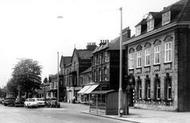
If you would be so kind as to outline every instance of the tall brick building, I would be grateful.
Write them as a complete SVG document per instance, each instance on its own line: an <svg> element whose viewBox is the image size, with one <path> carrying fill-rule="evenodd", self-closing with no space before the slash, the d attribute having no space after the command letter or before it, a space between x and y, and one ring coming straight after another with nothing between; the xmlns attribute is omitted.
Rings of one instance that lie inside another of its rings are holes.
<svg viewBox="0 0 190 123"><path fill-rule="evenodd" d="M129 76L128 83L132 83L134 91L135 96L130 98L134 98L134 106L137 107L149 109L163 110L184 111L190 111L190 51L190 0L181 0L169 6L165 7L162 11L158 12L149 12L146 18L143 18L141 22L136 25L136 34L131 39L124 41L123 45L125 46L127 54L126 57L128 60L126 62Z"/></svg>

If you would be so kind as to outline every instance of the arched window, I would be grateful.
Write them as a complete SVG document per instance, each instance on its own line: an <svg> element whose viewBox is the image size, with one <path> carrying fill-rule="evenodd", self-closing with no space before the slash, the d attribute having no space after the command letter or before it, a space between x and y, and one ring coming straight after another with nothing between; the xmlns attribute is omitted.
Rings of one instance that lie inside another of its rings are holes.
<svg viewBox="0 0 190 123"><path fill-rule="evenodd" d="M160 100L161 96L161 84L160 79L158 75L159 74L156 74L154 79L155 89L155 98L156 100Z"/></svg>
<svg viewBox="0 0 190 123"><path fill-rule="evenodd" d="M130 69L134 69L134 50L135 52L134 48L130 48L129 50L128 59L128 68Z"/></svg>
<svg viewBox="0 0 190 123"><path fill-rule="evenodd" d="M138 75L137 84L137 99L142 99L142 82L139 76Z"/></svg>
<svg viewBox="0 0 190 123"><path fill-rule="evenodd" d="M168 100L172 100L172 79L169 74L170 73L166 73L165 82L165 99Z"/></svg>
<svg viewBox="0 0 190 123"><path fill-rule="evenodd" d="M151 97L151 88L150 79L148 75L146 75L145 82L145 96L148 101Z"/></svg>
<svg viewBox="0 0 190 123"><path fill-rule="evenodd" d="M165 42L165 60L163 61L168 62L172 62L172 47L173 37L169 35L167 36L166 36L164 40Z"/></svg>
<svg viewBox="0 0 190 123"><path fill-rule="evenodd" d="M145 66L149 66L150 65L151 57L151 50L150 46L151 48L151 43L147 42L145 44Z"/></svg>
<svg viewBox="0 0 190 123"><path fill-rule="evenodd" d="M137 53L137 68L142 67L142 46L140 45L138 45L136 49Z"/></svg>

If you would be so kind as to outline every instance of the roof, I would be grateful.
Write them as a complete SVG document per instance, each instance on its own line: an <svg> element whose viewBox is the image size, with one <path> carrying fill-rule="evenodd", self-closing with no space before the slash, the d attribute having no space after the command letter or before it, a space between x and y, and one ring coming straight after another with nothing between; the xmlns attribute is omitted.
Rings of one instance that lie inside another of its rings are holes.
<svg viewBox="0 0 190 123"><path fill-rule="evenodd" d="M92 55L92 52L94 52L86 49L76 49L77 53L78 53L78 57L81 59L91 59Z"/></svg>
<svg viewBox="0 0 190 123"><path fill-rule="evenodd" d="M65 65L71 63L71 56L61 56L61 60L63 60L63 62Z"/></svg>
<svg viewBox="0 0 190 123"><path fill-rule="evenodd" d="M171 11L172 15L171 14L172 19L170 23L166 25L162 26L161 24L157 24L157 25L154 30L151 30L153 31L143 33L140 35L133 37L127 41L126 41L122 44L125 45L139 40L146 37L154 34L167 29L177 25L179 24L179 26L181 22L186 22L183 24L190 24L190 15L189 17L190 9L190 0L181 0L177 2L166 7L164 7L164 9L158 13L157 12L155 13L150 12L150 14L153 14L153 16L161 16L163 12ZM138 24L136 25L138 25L143 23L147 21L146 20L145 18ZM160 20L161 22L161 19Z"/></svg>

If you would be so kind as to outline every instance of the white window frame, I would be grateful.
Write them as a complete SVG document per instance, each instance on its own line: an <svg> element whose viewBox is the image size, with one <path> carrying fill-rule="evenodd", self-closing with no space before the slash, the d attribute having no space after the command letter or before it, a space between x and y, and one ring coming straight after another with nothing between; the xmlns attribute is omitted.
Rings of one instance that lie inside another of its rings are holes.
<svg viewBox="0 0 190 123"><path fill-rule="evenodd" d="M151 48L147 48L146 50L145 48L145 66L150 66L151 62L150 64L151 58Z"/></svg>
<svg viewBox="0 0 190 123"><path fill-rule="evenodd" d="M130 69L134 69L134 53L129 53L128 58L128 68Z"/></svg>
<svg viewBox="0 0 190 123"><path fill-rule="evenodd" d="M142 66L142 51L138 51L137 54L137 68L143 67Z"/></svg>
<svg viewBox="0 0 190 123"><path fill-rule="evenodd" d="M160 48L161 48L160 45L158 45L154 47L154 64L157 65L155 64L160 64L160 53L161 55Z"/></svg>
<svg viewBox="0 0 190 123"><path fill-rule="evenodd" d="M136 29L135 36L137 36L141 34L141 25L137 25L139 26L136 26Z"/></svg>
<svg viewBox="0 0 190 123"><path fill-rule="evenodd" d="M171 42L166 42L165 45L165 63L172 62L172 42L170 41Z"/></svg>
<svg viewBox="0 0 190 123"><path fill-rule="evenodd" d="M148 20L147 23L147 32L152 31L154 28L154 19L150 19L152 20Z"/></svg>
<svg viewBox="0 0 190 123"><path fill-rule="evenodd" d="M167 24L170 23L171 19L171 11L168 11L162 14L162 26Z"/></svg>

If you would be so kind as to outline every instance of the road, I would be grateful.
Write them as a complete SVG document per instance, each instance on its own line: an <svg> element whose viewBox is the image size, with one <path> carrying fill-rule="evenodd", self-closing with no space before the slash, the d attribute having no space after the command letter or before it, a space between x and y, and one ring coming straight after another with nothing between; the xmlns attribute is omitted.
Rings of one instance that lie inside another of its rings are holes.
<svg viewBox="0 0 190 123"><path fill-rule="evenodd" d="M82 113L81 112L80 110L81 106L77 104L73 105L64 104L66 105L64 106L63 104L63 108L32 108L16 107L8 107L1 105L0 106L0 123L125 123L127 122L106 118L100 117Z"/></svg>

